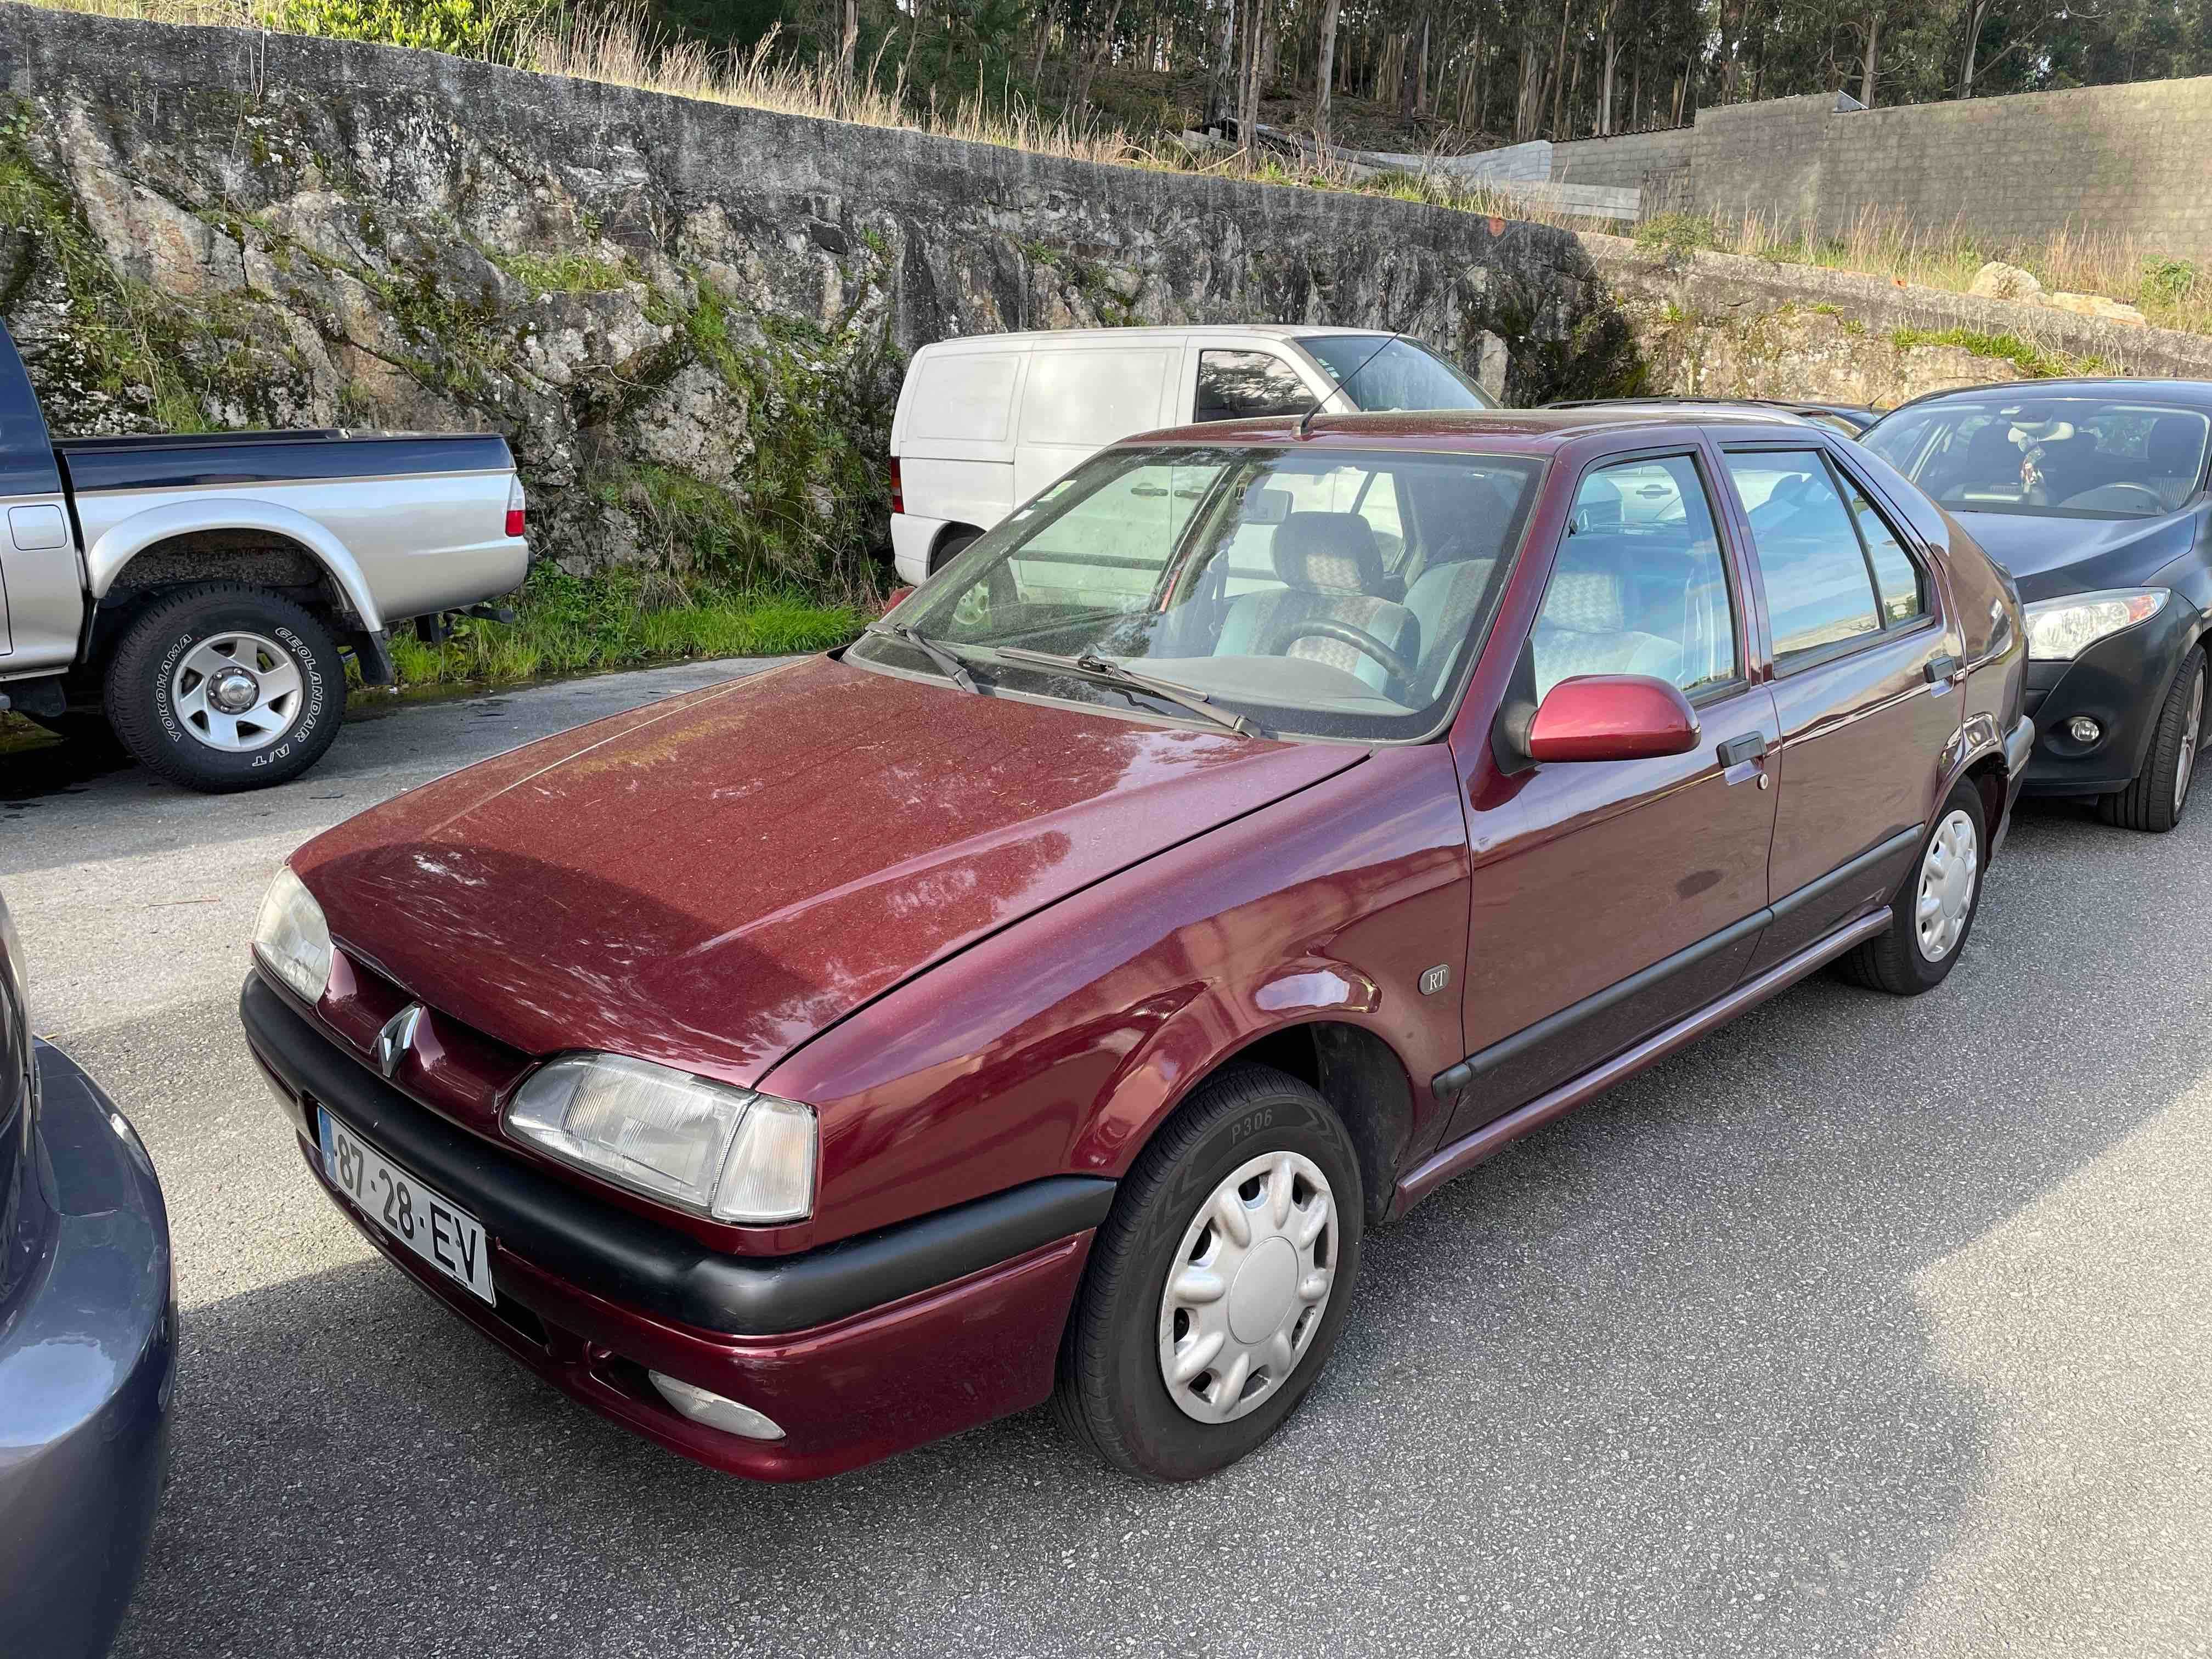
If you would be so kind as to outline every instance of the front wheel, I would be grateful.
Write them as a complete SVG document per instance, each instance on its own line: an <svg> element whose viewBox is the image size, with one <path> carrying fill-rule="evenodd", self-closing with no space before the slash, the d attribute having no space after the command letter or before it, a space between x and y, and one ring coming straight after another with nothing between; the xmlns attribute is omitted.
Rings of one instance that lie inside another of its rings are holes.
<svg viewBox="0 0 2212 1659"><path fill-rule="evenodd" d="M1063 1422L1107 1462L1129 1474L1164 1482L1200 1479L1237 1461L1276 1431L1318 1376L1339 1334L1357 1273L1364 1210L1358 1164L1342 1122L1316 1091L1274 1069L1251 1064L1226 1071L1201 1087L1139 1158L1094 1241L1084 1284L1063 1341L1057 1404Z"/></svg>
<svg viewBox="0 0 2212 1659"><path fill-rule="evenodd" d="M2193 781L2202 741L2207 690L2207 662L2203 652L2193 652L2163 702L2142 769L2125 789L2099 798L2100 816L2109 824L2153 833L2168 832L2180 822Z"/></svg>
<svg viewBox="0 0 2212 1659"><path fill-rule="evenodd" d="M1978 908L1986 851L1986 829L1981 790L1972 779L1963 779L1944 802L1916 866L1893 901L1891 928L1844 956L1840 964L1846 975L1860 983L1898 995L1918 995L1935 988L1948 976L1963 950Z"/></svg>
<svg viewBox="0 0 2212 1659"><path fill-rule="evenodd" d="M106 711L118 737L138 762L184 786L207 793L234 792L280 783L301 775L329 749L342 718L345 696L343 665L328 629L305 609L278 595L240 583L207 583L176 590L157 599L126 630L109 665L105 683Z"/></svg>

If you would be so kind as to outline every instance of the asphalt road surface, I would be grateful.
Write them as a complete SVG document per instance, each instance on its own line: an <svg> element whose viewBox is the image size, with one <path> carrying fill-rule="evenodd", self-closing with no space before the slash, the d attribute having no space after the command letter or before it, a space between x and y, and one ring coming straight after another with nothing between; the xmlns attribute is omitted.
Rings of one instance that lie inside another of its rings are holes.
<svg viewBox="0 0 2212 1659"><path fill-rule="evenodd" d="M2167 838L2110 831L2074 808L2028 809L1997 863L1965 961L1936 994L1904 1003L1819 977L1491 1162L1370 1243L1353 1313L1331 1368L1274 1443L1212 1483L1150 1489L1103 1472L1035 1413L821 1486L764 1488L710 1474L600 1423L491 1351L379 1261L311 1185L246 1057L234 1010L254 905L279 859L308 835L410 784L534 736L734 672L729 664L627 675L398 713L350 727L317 771L276 792L210 799L61 753L0 755L0 878L27 943L38 1022L107 1084L149 1143L171 1204L185 1335L173 1479L122 1653L132 1656L1103 1654L2165 1655L2212 1651L2212 1014L2204 917L2212 914L2212 799Z"/></svg>

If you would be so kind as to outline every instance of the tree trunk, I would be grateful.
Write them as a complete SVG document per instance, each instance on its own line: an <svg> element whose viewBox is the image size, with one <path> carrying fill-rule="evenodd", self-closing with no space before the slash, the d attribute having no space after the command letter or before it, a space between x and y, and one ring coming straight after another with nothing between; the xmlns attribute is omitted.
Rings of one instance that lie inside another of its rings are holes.
<svg viewBox="0 0 2212 1659"><path fill-rule="evenodd" d="M1611 136L1613 131L1613 118L1619 46L1617 35L1609 21L1603 36L1603 64L1600 91L1600 109L1595 131L1601 136Z"/></svg>
<svg viewBox="0 0 2212 1659"><path fill-rule="evenodd" d="M1555 60L1550 128L1550 135L1556 139L1563 135L1561 124L1566 82L1566 46L1572 0L1562 0L1561 14Z"/></svg>
<svg viewBox="0 0 2212 1659"><path fill-rule="evenodd" d="M1859 101L1870 108L1875 106L1876 94L1879 47L1882 18L1880 8L1869 9L1866 23L1866 45Z"/></svg>
<svg viewBox="0 0 2212 1659"><path fill-rule="evenodd" d="M1340 12L1340 0L1326 0L1320 27L1320 37L1316 83L1316 105L1315 129L1316 141L1325 152L1329 142L1328 129L1329 104L1332 94L1337 33Z"/></svg>
<svg viewBox="0 0 2212 1659"><path fill-rule="evenodd" d="M839 59L839 72L842 79L849 84L854 77L859 28L859 0L843 0Z"/></svg>
<svg viewBox="0 0 2212 1659"><path fill-rule="evenodd" d="M1204 125L1218 125L1235 112L1231 89L1237 31L1237 27L1243 0L1223 0L1222 22L1208 86Z"/></svg>
<svg viewBox="0 0 2212 1659"><path fill-rule="evenodd" d="M1969 0L1966 15L1966 36L1957 95L1961 99L1969 99L1972 96L1978 38L1985 21L1989 7L1986 0Z"/></svg>

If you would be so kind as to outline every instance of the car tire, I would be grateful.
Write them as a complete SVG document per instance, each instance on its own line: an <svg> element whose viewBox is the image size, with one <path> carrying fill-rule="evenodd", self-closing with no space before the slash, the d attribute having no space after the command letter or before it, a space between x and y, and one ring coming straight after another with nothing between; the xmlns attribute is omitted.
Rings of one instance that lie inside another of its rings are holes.
<svg viewBox="0 0 2212 1659"><path fill-rule="evenodd" d="M1981 789L1972 779L1961 779L1945 801L1893 904L1891 928L1844 956L1839 965L1846 976L1864 986L1900 996L1919 995L1943 982L1963 952L1978 911L1987 857L1987 827ZM1923 901L1933 901L1936 914L1925 919L1921 913Z"/></svg>
<svg viewBox="0 0 2212 1659"><path fill-rule="evenodd" d="M175 590L157 599L129 626L109 663L105 681L106 714L125 747L143 765L178 783L208 793L269 787L298 776L321 757L337 735L345 702L344 670L336 644L325 623L288 599L240 583L206 583Z"/></svg>
<svg viewBox="0 0 2212 1659"><path fill-rule="evenodd" d="M2175 679L2160 709L2143 767L2126 787L2098 799L2099 816L2108 824L2149 833L2167 833L2181 821L2193 783L2203 738L2208 680L2207 660L2203 651L2193 651Z"/></svg>
<svg viewBox="0 0 2212 1659"><path fill-rule="evenodd" d="M1084 1281L1063 1339L1055 1401L1062 1423L1108 1464L1133 1476L1164 1482L1201 1479L1237 1462L1271 1436L1294 1410L1324 1367L1341 1328L1358 1269L1365 1204L1357 1158L1343 1123L1316 1090L1272 1067L1243 1064L1206 1081L1137 1158L1091 1247ZM1200 1364L1171 1383L1169 1371Z"/></svg>

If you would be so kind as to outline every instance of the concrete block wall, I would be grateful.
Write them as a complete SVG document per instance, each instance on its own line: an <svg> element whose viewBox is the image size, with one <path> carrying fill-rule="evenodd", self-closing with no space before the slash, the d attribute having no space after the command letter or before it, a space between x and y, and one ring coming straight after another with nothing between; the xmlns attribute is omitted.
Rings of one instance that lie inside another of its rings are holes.
<svg viewBox="0 0 2212 1659"><path fill-rule="evenodd" d="M1928 229L1963 222L1991 246L2041 242L2068 228L2132 233L2151 250L2212 260L2212 76L1838 113L1832 93L1700 110L1693 128L1554 144L1553 179L1643 189L1645 214L1680 208L1733 217L1747 212L1838 235L1868 211L1897 215Z"/></svg>
<svg viewBox="0 0 2212 1659"><path fill-rule="evenodd" d="M1684 204L1687 201L1694 131L1686 128L1553 143L1552 180L1578 185L1640 189L1644 193L1644 210L1647 213Z"/></svg>

